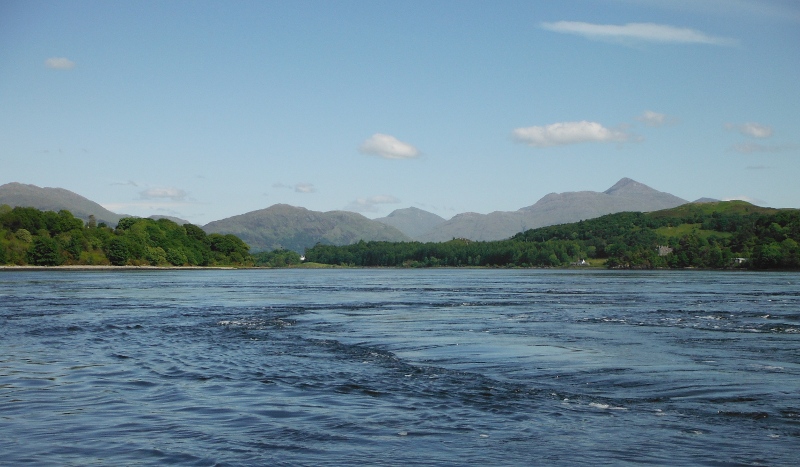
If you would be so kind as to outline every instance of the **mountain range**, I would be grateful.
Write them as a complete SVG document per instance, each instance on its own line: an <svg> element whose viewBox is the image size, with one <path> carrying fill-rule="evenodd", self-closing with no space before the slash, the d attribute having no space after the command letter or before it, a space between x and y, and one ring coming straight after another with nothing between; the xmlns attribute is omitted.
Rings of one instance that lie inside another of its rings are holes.
<svg viewBox="0 0 800 467"><path fill-rule="evenodd" d="M534 204L515 211L500 211L484 214L470 212L459 214L448 220L437 215L414 207L399 209L382 218L371 220L360 214L347 211L320 212L282 204L215 221L203 226L208 233L236 234L250 245L253 252L283 248L301 252L317 243L341 245L364 241L409 241L438 242L461 238L479 241L500 240L529 229L584 220L622 211L651 211L672 208L689 202L681 198L656 190L629 178L624 178L604 192L584 191L547 194ZM124 216L107 210L98 204L70 191L59 188L45 188L17 183L0 185L0 204L34 207L43 210L67 210L86 221L93 214L97 221L115 225Z"/></svg>
<svg viewBox="0 0 800 467"><path fill-rule="evenodd" d="M638 211L645 212L671 208L688 203L688 201L668 193L661 192L628 178L623 178L605 192L584 191L547 194L533 205L509 212L497 211L489 214L467 213L459 214L427 231L413 236L415 240L436 242L447 241L456 238L466 238L472 240L500 240L529 229L594 218L607 214L626 211Z"/></svg>

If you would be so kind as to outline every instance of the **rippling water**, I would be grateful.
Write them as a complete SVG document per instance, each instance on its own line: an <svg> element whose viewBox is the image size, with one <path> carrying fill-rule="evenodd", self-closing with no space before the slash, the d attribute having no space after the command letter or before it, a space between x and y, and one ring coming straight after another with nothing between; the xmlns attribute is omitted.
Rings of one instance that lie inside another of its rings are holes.
<svg viewBox="0 0 800 467"><path fill-rule="evenodd" d="M378 270L136 271L0 271L0 464L71 465L323 465L611 464L798 465L800 459L800 277L795 273L745 273L688 271Z"/></svg>

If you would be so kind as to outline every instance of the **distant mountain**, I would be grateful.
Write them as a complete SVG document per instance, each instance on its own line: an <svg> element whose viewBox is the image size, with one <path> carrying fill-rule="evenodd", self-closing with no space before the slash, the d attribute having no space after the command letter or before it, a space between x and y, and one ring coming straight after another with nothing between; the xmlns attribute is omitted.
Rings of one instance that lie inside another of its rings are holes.
<svg viewBox="0 0 800 467"><path fill-rule="evenodd" d="M516 233L529 229L595 218L607 214L626 211L637 211L646 212L672 208L689 202L668 193L661 192L628 178L624 178L604 192L583 191L548 194L533 205L510 212L495 212L485 215L473 213L460 214L445 222L427 233L416 237L421 241L445 241L455 238L465 238L473 240L498 240L510 237Z"/></svg>
<svg viewBox="0 0 800 467"><path fill-rule="evenodd" d="M520 210L521 212L532 215L536 221L547 221L549 225L572 222L617 212L630 211L646 212L667 209L688 203L688 201L670 194L661 192L628 178L623 178L610 188L601 193L591 191L569 192L558 194L548 194L533 205Z"/></svg>
<svg viewBox="0 0 800 467"><path fill-rule="evenodd" d="M603 193L609 195L627 199L627 203L632 206L639 205L643 207L640 211L644 212L671 208L681 204L684 204L688 201L671 194L659 191L629 178L622 178L613 186ZM633 209L625 209L627 211Z"/></svg>
<svg viewBox="0 0 800 467"><path fill-rule="evenodd" d="M416 238L428 232L447 221L438 215L413 207L408 208L395 210L386 217L374 219L376 221L396 228L411 238Z"/></svg>
<svg viewBox="0 0 800 467"><path fill-rule="evenodd" d="M509 212L498 211L488 214L482 214L471 212L459 214L432 230L415 238L417 240L427 242L439 242L446 241L456 238L463 238L473 240L500 240L511 236L534 226L526 223L526 217L518 212Z"/></svg>
<svg viewBox="0 0 800 467"><path fill-rule="evenodd" d="M473 240L500 240L529 229L590 219L607 214L625 211L640 211L647 212L675 207L689 202L670 194L658 191L628 178L624 178L604 192L583 191L547 194L533 205L509 212L499 211L488 214L463 213L446 220L432 213L416 208L398 209L385 218L371 220L359 214L346 211L317 212L298 207L279 205L209 223L204 228L207 232L230 233L237 235L249 244L254 252L282 248L301 252L317 243L343 245L363 240L404 241L414 240L432 242L448 241L453 238L465 238ZM0 185L0 204L32 207L43 210L67 210L85 221L92 215L99 221L114 227L123 216L107 210L98 204L72 192L61 188L45 188L17 183ZM150 216L155 219L165 217L180 224L188 223L182 219L165 216ZM697 201L707 202L708 198Z"/></svg>
<svg viewBox="0 0 800 467"><path fill-rule="evenodd" d="M371 241L409 241L410 238L394 227L371 220L358 213L343 211L319 212L282 204L277 204L265 209L255 211L212 222L202 227L207 233L234 234L250 245L253 252L283 248L299 252L318 243L337 245L345 245L355 243L360 240Z"/></svg>
<svg viewBox="0 0 800 467"><path fill-rule="evenodd" d="M94 215L97 222L104 222L110 226L115 226L120 219L125 216L111 212L95 202L68 190L60 188L42 188L37 186L13 182L0 186L0 204L6 204L12 207L31 207L46 211L68 210L76 217L88 221L90 215Z"/></svg>

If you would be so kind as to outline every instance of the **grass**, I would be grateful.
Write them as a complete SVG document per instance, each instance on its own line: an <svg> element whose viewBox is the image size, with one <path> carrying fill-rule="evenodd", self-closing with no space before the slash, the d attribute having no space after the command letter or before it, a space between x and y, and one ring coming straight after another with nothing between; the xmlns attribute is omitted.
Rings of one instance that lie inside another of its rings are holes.
<svg viewBox="0 0 800 467"><path fill-rule="evenodd" d="M694 214L709 215L715 212L727 214L773 214L779 211L777 209L771 208L760 207L744 201L734 200L736 201L725 201L705 203L689 203L674 208L648 213L647 215L658 218L669 217L684 217Z"/></svg>
<svg viewBox="0 0 800 467"><path fill-rule="evenodd" d="M716 236L722 238L730 237L732 234L728 232L720 232L712 230L704 230L700 228L702 224L682 224L676 227L662 227L655 230L657 234L669 237L681 237L692 233L702 238L708 238L712 236Z"/></svg>

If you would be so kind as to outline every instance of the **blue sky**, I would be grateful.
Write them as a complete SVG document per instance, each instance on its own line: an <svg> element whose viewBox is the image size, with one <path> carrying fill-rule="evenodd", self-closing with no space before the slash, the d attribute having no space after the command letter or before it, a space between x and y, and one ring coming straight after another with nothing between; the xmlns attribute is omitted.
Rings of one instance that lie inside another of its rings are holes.
<svg viewBox="0 0 800 467"><path fill-rule="evenodd" d="M800 208L800 3L790 0L397 1L190 1L129 2L5 0L0 8L0 184L13 181L72 190L118 213L174 215L199 224L282 203L323 211L349 209L373 218L413 205L448 218L458 213L517 210L552 192L606 189L624 176L690 200L702 197L746 199L761 205Z"/></svg>

